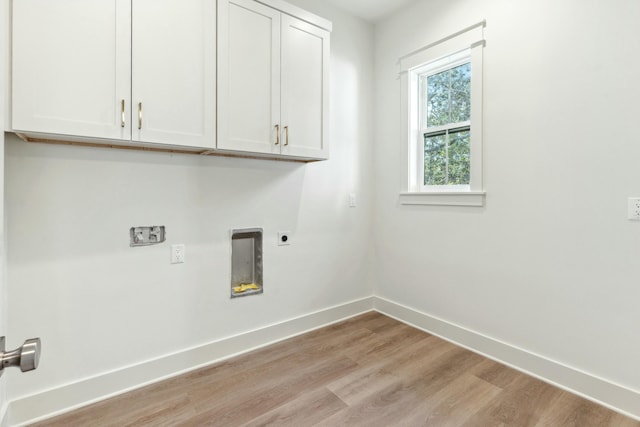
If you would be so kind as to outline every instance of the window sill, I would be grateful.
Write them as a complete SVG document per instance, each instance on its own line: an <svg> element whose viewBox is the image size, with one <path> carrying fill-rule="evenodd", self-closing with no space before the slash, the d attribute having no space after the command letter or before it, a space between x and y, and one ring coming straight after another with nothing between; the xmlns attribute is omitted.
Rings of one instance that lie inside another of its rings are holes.
<svg viewBox="0 0 640 427"><path fill-rule="evenodd" d="M463 206L480 207L484 206L486 192L470 192L467 191L463 192L406 192L400 193L399 200L401 205L425 205L448 206Z"/></svg>

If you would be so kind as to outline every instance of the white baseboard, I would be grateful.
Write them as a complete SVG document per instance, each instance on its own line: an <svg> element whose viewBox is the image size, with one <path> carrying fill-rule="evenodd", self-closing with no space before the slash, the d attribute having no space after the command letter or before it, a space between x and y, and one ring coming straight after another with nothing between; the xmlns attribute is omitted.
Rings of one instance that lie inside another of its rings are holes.
<svg viewBox="0 0 640 427"><path fill-rule="evenodd" d="M261 328L239 335L223 339L198 347L111 372L15 400L10 402L3 426L21 426L49 418L110 397L203 367L255 349L341 321L373 309L373 297L368 297Z"/></svg>
<svg viewBox="0 0 640 427"><path fill-rule="evenodd" d="M590 374L481 334L468 329L379 297L374 297L374 310L393 318L504 364L558 387L566 390L640 421L640 392L625 387L594 376Z"/></svg>
<svg viewBox="0 0 640 427"><path fill-rule="evenodd" d="M6 402L4 402L0 410L0 427L7 427L9 422L9 404Z"/></svg>
<svg viewBox="0 0 640 427"><path fill-rule="evenodd" d="M231 357L373 310L420 329L588 399L640 421L640 393L625 387L600 378L443 320L379 297L369 297L268 326L201 346L70 384L12 401L5 406L1 426L21 426L61 414L110 397L212 364Z"/></svg>

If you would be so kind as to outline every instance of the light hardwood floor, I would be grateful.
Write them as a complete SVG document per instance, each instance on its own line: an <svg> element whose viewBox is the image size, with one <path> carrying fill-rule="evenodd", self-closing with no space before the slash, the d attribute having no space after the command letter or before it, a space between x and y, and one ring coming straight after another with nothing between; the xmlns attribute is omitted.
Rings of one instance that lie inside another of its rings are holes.
<svg viewBox="0 0 640 427"><path fill-rule="evenodd" d="M640 423L380 314L371 312L343 322L150 386L104 401L38 424L44 426L260 426L266 425L307 426L552 426L640 426Z"/></svg>

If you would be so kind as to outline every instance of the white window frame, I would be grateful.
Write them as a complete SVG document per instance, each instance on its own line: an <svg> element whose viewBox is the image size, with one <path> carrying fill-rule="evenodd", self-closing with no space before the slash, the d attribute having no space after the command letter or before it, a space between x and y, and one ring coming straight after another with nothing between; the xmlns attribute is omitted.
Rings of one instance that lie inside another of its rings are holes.
<svg viewBox="0 0 640 427"><path fill-rule="evenodd" d="M448 134L453 130L461 128L470 127L470 121L458 122L435 127L427 127L427 124L422 122L425 116L424 109L426 106L426 100L421 99L423 93L420 81L423 76L431 76L451 69L464 64L471 63L471 58L470 49L447 56L444 58L431 62L411 71L411 81L410 94L417 97L418 131L414 137L415 143L413 148L417 151L415 153L416 171L419 174L415 177L416 187L419 192L448 191L470 191L470 185L424 185L424 178L425 174L424 165L424 135L431 134L444 131Z"/></svg>
<svg viewBox="0 0 640 427"><path fill-rule="evenodd" d="M407 205L441 205L464 206L483 206L485 197L483 182L482 159L483 154L482 143L482 95L483 67L482 62L484 43L483 30L485 26L485 20L422 48L400 58L400 76L402 92L402 144L403 176L399 203ZM424 131L421 127L420 118L418 76L428 71L448 69L466 62L471 62L471 101L470 184L466 186L424 186Z"/></svg>

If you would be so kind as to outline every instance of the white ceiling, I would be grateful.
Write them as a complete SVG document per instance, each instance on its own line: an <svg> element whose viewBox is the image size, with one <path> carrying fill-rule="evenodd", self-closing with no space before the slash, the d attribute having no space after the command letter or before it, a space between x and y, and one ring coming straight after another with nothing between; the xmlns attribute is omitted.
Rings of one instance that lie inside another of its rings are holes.
<svg viewBox="0 0 640 427"><path fill-rule="evenodd" d="M414 0L326 0L356 16L357 16L374 23L387 16L393 13Z"/></svg>

